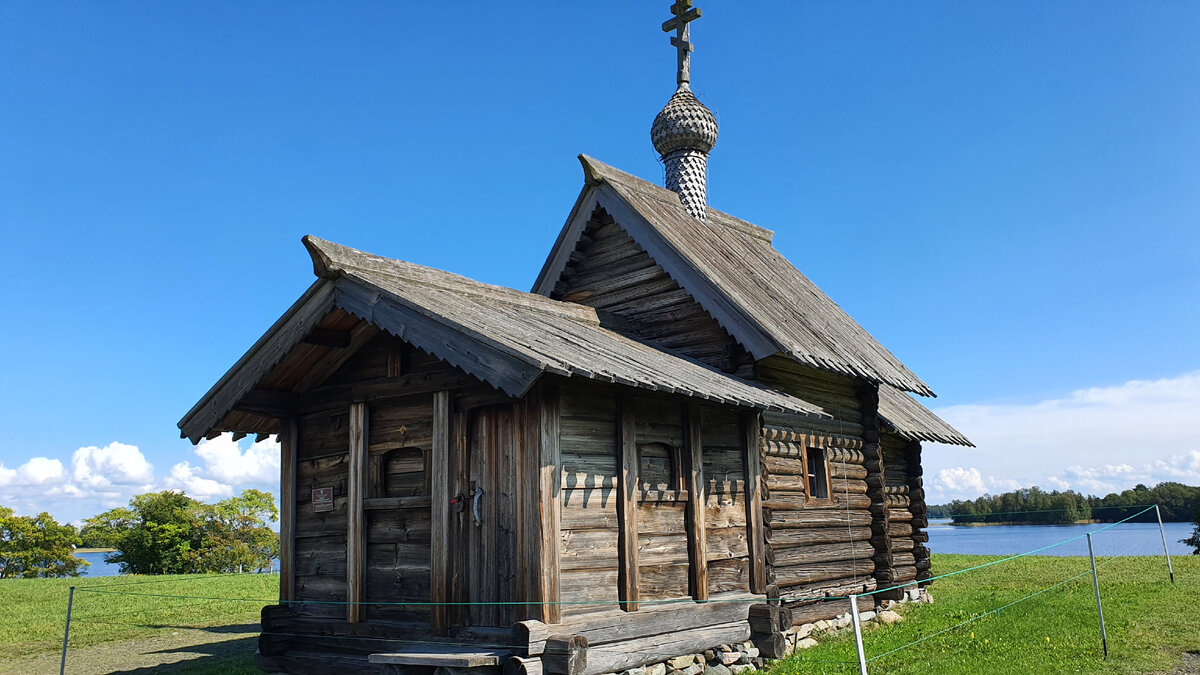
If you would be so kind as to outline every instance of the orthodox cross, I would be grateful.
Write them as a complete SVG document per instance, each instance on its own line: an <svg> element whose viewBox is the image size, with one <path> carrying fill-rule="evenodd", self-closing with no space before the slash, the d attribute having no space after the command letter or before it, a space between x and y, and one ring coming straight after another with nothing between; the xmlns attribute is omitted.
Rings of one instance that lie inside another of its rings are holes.
<svg viewBox="0 0 1200 675"><path fill-rule="evenodd" d="M673 18L663 23L662 28L664 32L676 31L676 35L670 39L671 44L677 48L678 57L677 74L677 83L681 86L687 86L690 81L690 54L693 50L693 46L689 39L689 29L688 24L702 15L700 9L692 7L692 0L676 0L670 8Z"/></svg>

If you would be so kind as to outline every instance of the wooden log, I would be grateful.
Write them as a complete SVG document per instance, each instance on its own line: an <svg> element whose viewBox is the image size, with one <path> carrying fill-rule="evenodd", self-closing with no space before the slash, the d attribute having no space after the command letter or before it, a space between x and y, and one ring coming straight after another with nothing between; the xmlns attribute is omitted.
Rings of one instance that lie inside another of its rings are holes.
<svg viewBox="0 0 1200 675"><path fill-rule="evenodd" d="M363 618L364 580L365 542L363 502L367 485L367 408L365 403L351 403L349 419L349 453L347 489L346 586L347 598L346 616L349 623L359 623Z"/></svg>
<svg viewBox="0 0 1200 675"><path fill-rule="evenodd" d="M781 605L764 603L751 605L748 614L748 619L752 635L767 634L786 630L792 626L792 614L789 608Z"/></svg>
<svg viewBox="0 0 1200 675"><path fill-rule="evenodd" d="M802 510L785 511L781 510L770 510L766 517L768 525L772 530L780 529L811 528L826 528L835 526L854 527L871 526L872 520L870 513L862 511L847 511L843 508L819 508L815 507Z"/></svg>
<svg viewBox="0 0 1200 675"><path fill-rule="evenodd" d="M842 578L854 575L863 576L868 576L874 572L876 568L874 561L869 558L863 558L856 560L810 563L786 567L778 566L774 568L776 583L784 593L789 587Z"/></svg>
<svg viewBox="0 0 1200 675"><path fill-rule="evenodd" d="M876 579L872 576L851 576L847 578L828 580L811 584L803 584L790 586L785 593L781 594L783 600L788 601L826 597L847 596L853 594L869 593L877 589L878 585Z"/></svg>
<svg viewBox="0 0 1200 675"><path fill-rule="evenodd" d="M579 675L595 675L619 672L651 663L659 662L678 655L699 653L720 645L747 641L750 637L750 629L747 620L734 622L617 642L592 647L587 650L587 665Z"/></svg>
<svg viewBox="0 0 1200 675"><path fill-rule="evenodd" d="M297 426L293 417L281 421L281 430L277 438L281 448L280 545L280 602L285 603L294 599L295 595L294 580L294 567L297 513L296 502L297 450Z"/></svg>
<svg viewBox="0 0 1200 675"><path fill-rule="evenodd" d="M761 481L761 418L758 412L742 414L743 435L745 446L745 468L747 497L746 501L747 521L747 536L751 569L750 590L755 593L764 593L767 585L766 563L764 559L765 539L763 523L763 499Z"/></svg>
<svg viewBox="0 0 1200 675"><path fill-rule="evenodd" d="M618 549L618 597L622 602L622 609L630 612L638 609L639 588L638 527L636 494L638 489L639 462L636 441L635 398L626 393L621 400L619 408L619 453L621 478L617 504L619 524Z"/></svg>
<svg viewBox="0 0 1200 675"><path fill-rule="evenodd" d="M693 401L687 408L687 421L686 486L690 496L687 506L687 517L686 521L689 564L689 590L694 599L700 601L708 600L709 595L708 562L709 553L707 543L705 480L703 473L703 457L701 429L701 407Z"/></svg>
<svg viewBox="0 0 1200 675"><path fill-rule="evenodd" d="M744 593L719 596L714 594L707 603L644 603L637 613L628 613L617 609L611 603L606 610L565 618L561 623L551 626L535 621L520 622L513 627L513 644L528 651L532 655L540 654L547 636L552 632L584 636L591 647L634 639L746 620L750 606L761 600L760 596Z"/></svg>
<svg viewBox="0 0 1200 675"><path fill-rule="evenodd" d="M796 603L790 607L793 617L794 625L801 625L807 623L813 623L820 620L827 620L849 612L851 608L848 599L833 599L814 602L806 602Z"/></svg>
<svg viewBox="0 0 1200 675"><path fill-rule="evenodd" d="M777 551L773 550L767 561L777 567L787 567L814 563L831 562L847 560L868 559L873 557L876 549L867 541L855 541L797 547Z"/></svg>
<svg viewBox="0 0 1200 675"><path fill-rule="evenodd" d="M763 658L777 659L784 658L787 654L787 635L782 631L774 631L767 633L755 633L751 635L751 639Z"/></svg>
<svg viewBox="0 0 1200 675"><path fill-rule="evenodd" d="M871 536L871 531L869 527L852 527L838 526L836 527L821 527L797 529L772 529L768 531L768 541L772 549L780 551L799 546L840 542L869 540Z"/></svg>
<svg viewBox="0 0 1200 675"><path fill-rule="evenodd" d="M556 389L548 386L542 388L538 413L540 422L539 463L538 467L539 485L537 498L540 506L534 517L538 520L540 532L533 535L540 539L540 558L536 559L540 568L539 589L543 601L540 616L546 623L557 623L561 617L561 587L560 572L561 558L559 546L562 520L561 475L559 468L561 461L560 435L561 411L560 392Z"/></svg>
<svg viewBox="0 0 1200 675"><path fill-rule="evenodd" d="M585 675L588 667L588 642L585 637L576 635L554 635L547 638L542 658L542 665L545 672L557 675Z"/></svg>
<svg viewBox="0 0 1200 675"><path fill-rule="evenodd" d="M452 436L450 410L450 391L443 390L433 394L432 447L430 473L431 538L430 547L430 602L435 603L449 602L449 584L448 573L451 567L450 554L451 519L450 508L450 471L452 448ZM431 628L436 633L442 633L449 627L448 606L435 604L431 608Z"/></svg>
<svg viewBox="0 0 1200 675"><path fill-rule="evenodd" d="M502 669L502 675L542 675L544 670L541 657L511 656L505 662Z"/></svg>

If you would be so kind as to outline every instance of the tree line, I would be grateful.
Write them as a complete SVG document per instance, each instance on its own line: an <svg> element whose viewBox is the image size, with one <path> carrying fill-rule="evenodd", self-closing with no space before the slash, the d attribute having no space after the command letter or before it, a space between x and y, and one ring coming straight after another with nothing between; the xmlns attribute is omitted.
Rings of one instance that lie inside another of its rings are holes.
<svg viewBox="0 0 1200 675"><path fill-rule="evenodd" d="M1089 496L1073 491L1044 491L1037 487L1025 488L997 495L986 494L974 500L956 500L947 504L928 506L929 517L950 517L955 524L984 523L1029 524L1067 524L1083 521L1115 522L1127 518L1146 506L1158 503L1163 521L1182 522L1193 520L1200 524L1200 488L1173 482L1162 482L1151 488L1142 483L1119 493L1111 493L1103 497ZM1133 518L1131 522L1157 522L1156 514L1151 510Z"/></svg>
<svg viewBox="0 0 1200 675"><path fill-rule="evenodd" d="M37 516L16 516L12 509L0 506L0 579L79 576L90 564L74 555L77 547L114 549L105 562L118 564L122 574L222 573L269 570L279 553L279 536L268 525L278 520L278 511L271 493L250 489L214 504L200 502L179 491L166 491L136 495L126 507L115 508L84 520L82 528L59 523L45 511Z"/></svg>

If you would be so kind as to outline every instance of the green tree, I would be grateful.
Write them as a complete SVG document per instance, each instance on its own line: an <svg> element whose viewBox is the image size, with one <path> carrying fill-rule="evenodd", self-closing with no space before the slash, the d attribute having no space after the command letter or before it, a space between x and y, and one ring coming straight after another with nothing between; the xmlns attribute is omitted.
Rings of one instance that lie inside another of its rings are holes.
<svg viewBox="0 0 1200 675"><path fill-rule="evenodd" d="M176 491L140 494L131 499L129 506L110 510L86 520L84 530L90 542L100 542L118 551L106 560L119 565L123 573L148 574L169 574L266 570L279 552L278 536L267 524L279 519L272 494L256 490L246 490L241 495L223 500L214 505L205 504Z"/></svg>
<svg viewBox="0 0 1200 675"><path fill-rule="evenodd" d="M1182 543L1194 547L1193 555L1200 555L1200 505L1197 505L1193 514L1194 529L1192 535L1185 539L1181 540Z"/></svg>
<svg viewBox="0 0 1200 675"><path fill-rule="evenodd" d="M68 524L60 524L45 511L35 517L17 516L11 508L0 507L0 578L33 578L78 576L89 563L74 556L74 549L81 541L75 526Z"/></svg>

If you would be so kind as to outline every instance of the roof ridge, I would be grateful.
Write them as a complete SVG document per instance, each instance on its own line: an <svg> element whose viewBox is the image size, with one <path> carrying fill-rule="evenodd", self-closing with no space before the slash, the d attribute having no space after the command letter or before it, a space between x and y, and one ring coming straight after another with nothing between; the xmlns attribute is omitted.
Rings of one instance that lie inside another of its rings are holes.
<svg viewBox="0 0 1200 675"><path fill-rule="evenodd" d="M606 174L615 174L621 178L638 182L652 189L654 197L667 204L683 209L678 194L644 179L581 153L579 159L584 168L587 179L592 182L601 182L607 178ZM750 222L714 208L710 205L707 209L708 216L718 216L716 220L708 223L730 228L769 242L773 240L775 232Z"/></svg>
<svg viewBox="0 0 1200 675"><path fill-rule="evenodd" d="M505 299L526 308L593 325L601 325L595 309L581 304L557 300L507 287L483 282L458 274L402 260L376 255L306 234L302 239L312 258L316 276L324 278L337 278L352 270L359 270L372 274L380 274L420 286L481 297L499 293L509 297ZM360 264L356 258L374 265Z"/></svg>

